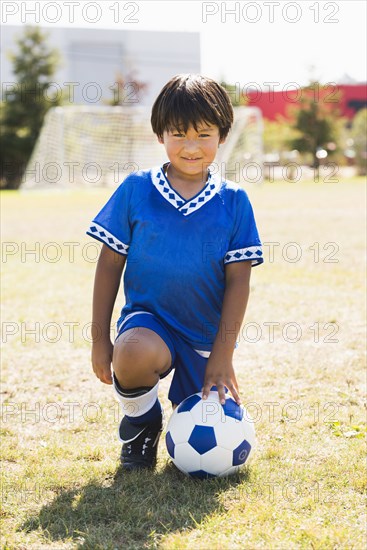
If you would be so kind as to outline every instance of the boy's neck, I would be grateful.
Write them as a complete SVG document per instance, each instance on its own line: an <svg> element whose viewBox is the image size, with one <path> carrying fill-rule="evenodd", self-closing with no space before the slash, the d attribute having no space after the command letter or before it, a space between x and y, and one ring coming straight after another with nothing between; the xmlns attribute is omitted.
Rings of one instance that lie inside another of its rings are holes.
<svg viewBox="0 0 367 550"><path fill-rule="evenodd" d="M175 170L171 163L164 166L164 171L167 178L173 187L180 186L188 190L193 189L204 187L208 179L209 173L208 169L203 170L202 174L184 175L184 176Z"/></svg>

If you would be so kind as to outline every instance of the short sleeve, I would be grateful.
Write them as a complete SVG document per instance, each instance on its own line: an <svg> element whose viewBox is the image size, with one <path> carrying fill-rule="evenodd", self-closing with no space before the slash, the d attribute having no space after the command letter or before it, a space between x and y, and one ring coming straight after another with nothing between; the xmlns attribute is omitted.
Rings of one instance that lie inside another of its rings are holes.
<svg viewBox="0 0 367 550"><path fill-rule="evenodd" d="M229 245L229 249L225 255L224 264L241 261L251 260L253 267L264 262L263 258L262 247L256 224L252 206L246 193L243 189L238 189L236 192L234 214L235 221Z"/></svg>
<svg viewBox="0 0 367 550"><path fill-rule="evenodd" d="M131 239L131 229L129 221L129 216L131 197L131 182L127 178L117 189L93 220L87 232L87 234L100 241L113 250L123 255L127 255Z"/></svg>

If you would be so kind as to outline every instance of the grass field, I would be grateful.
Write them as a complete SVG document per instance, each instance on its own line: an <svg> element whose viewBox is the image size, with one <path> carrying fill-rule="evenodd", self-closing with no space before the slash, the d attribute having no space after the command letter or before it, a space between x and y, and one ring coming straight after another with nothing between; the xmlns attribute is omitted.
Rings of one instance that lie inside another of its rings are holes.
<svg viewBox="0 0 367 550"><path fill-rule="evenodd" d="M92 287L98 244L85 237L85 227L110 194L107 190L11 192L2 194L2 434L1 527L3 549L136 549L147 548L172 549L363 549L366 543L365 484L365 324L365 188L362 179L331 184L281 183L248 187L264 245L265 263L252 272L250 301L235 360L243 401L256 421L258 445L251 463L238 477L200 482L183 477L169 462L162 439L156 473L122 475L118 468L120 445L116 436L120 413L111 389L94 378L90 365L90 328ZM166 397L169 381L162 382L160 394L168 415L170 408ZM124 302L120 293L114 319Z"/></svg>

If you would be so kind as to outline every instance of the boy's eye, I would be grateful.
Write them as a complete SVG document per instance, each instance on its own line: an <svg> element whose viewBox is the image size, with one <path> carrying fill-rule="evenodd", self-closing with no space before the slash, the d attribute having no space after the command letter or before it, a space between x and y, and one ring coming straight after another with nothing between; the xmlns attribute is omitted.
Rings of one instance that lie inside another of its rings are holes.
<svg viewBox="0 0 367 550"><path fill-rule="evenodd" d="M177 131L172 133L172 135L175 137L184 137L184 132L182 132ZM200 132L199 137L210 137L210 135L206 133L201 133Z"/></svg>

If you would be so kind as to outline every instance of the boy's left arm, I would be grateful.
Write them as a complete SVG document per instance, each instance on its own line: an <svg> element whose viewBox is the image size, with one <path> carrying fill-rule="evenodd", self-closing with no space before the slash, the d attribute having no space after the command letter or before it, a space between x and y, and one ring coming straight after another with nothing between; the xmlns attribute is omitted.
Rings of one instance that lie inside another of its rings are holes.
<svg viewBox="0 0 367 550"><path fill-rule="evenodd" d="M207 363L203 389L203 399L206 399L212 386L216 385L219 395L220 402L224 405L225 399L225 386L229 389L237 403L240 404L240 400L238 386L232 362L233 353L237 339L245 313L249 295L249 286L251 271L251 261L227 263L225 267L226 284L219 329L215 339L211 353Z"/></svg>

